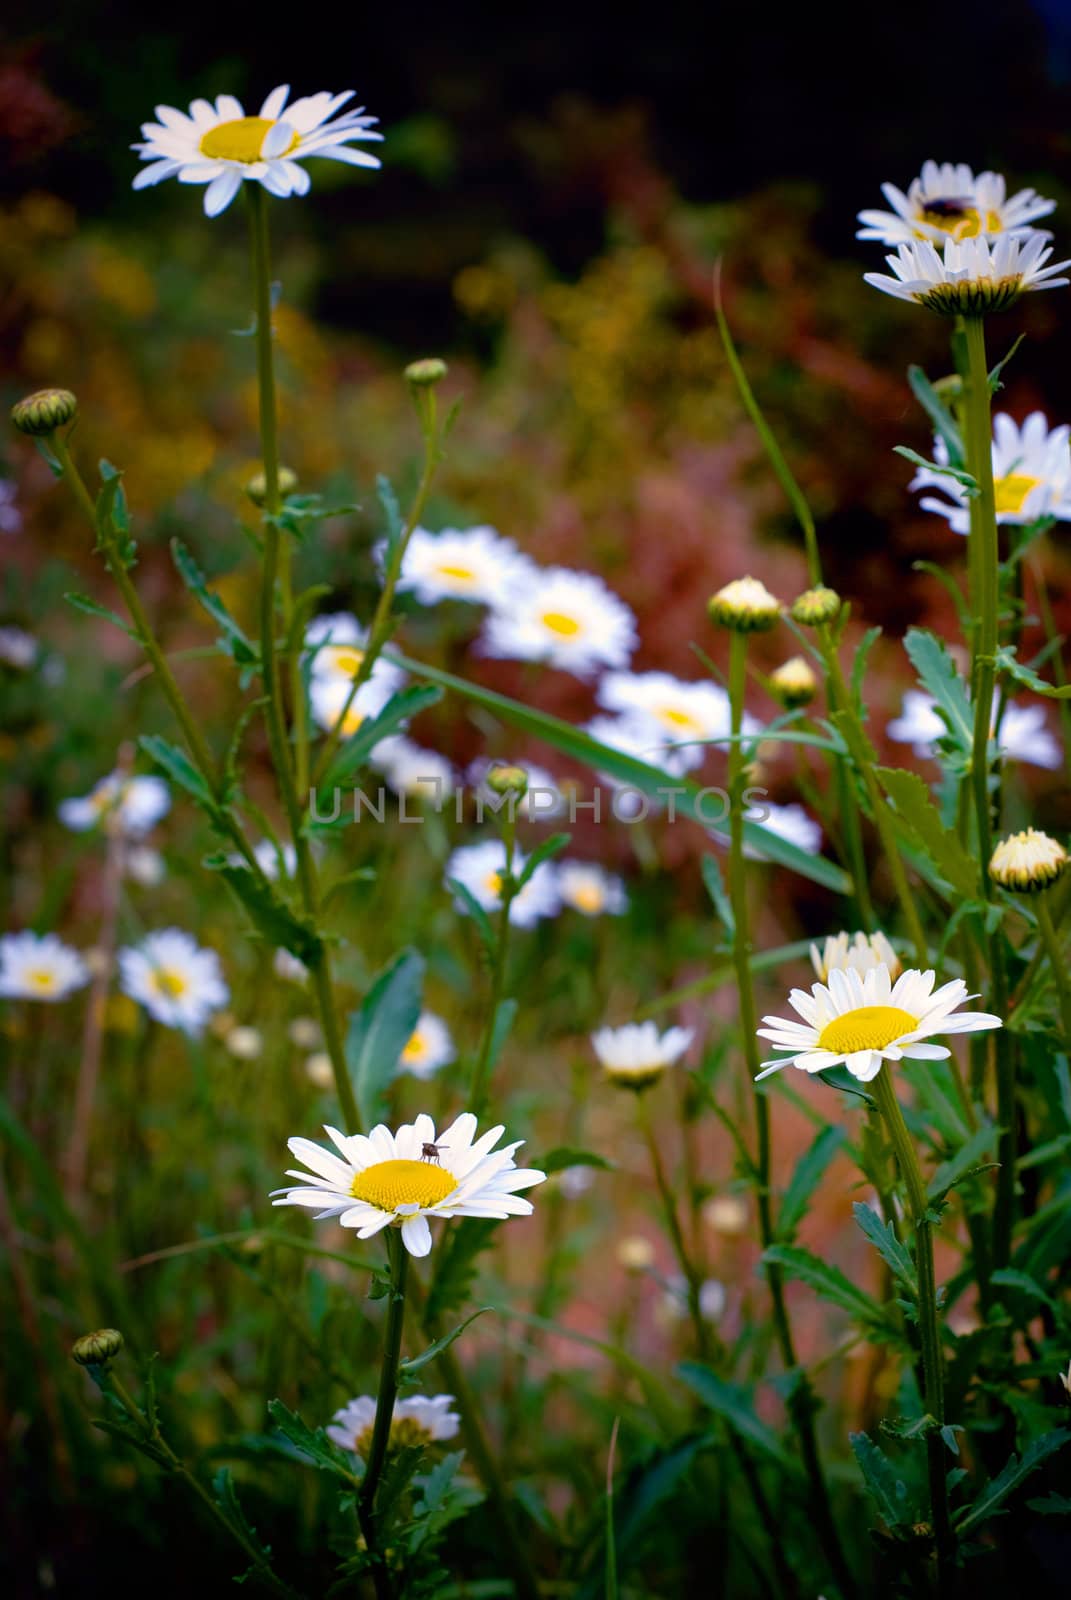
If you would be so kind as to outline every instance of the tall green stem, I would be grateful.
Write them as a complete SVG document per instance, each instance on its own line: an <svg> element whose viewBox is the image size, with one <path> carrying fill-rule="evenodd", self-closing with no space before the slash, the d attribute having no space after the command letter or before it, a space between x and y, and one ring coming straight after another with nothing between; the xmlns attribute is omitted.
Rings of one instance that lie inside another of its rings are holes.
<svg viewBox="0 0 1071 1600"><path fill-rule="evenodd" d="M266 193L259 183L245 187L250 209L250 239L255 306L260 435L265 487L265 515L263 521L263 559L260 601L260 638L268 736L272 760L296 855L298 880L304 912L314 922L320 907L316 868L303 824L286 725L275 635L276 586L280 568L280 508L278 433L272 326L270 255ZM320 1015L343 1120L348 1132L360 1131L360 1117L347 1069L326 949L322 945L312 964L311 987Z"/></svg>
<svg viewBox="0 0 1071 1600"><path fill-rule="evenodd" d="M916 1269L919 1289L918 1312L923 1371L924 1407L939 1427L945 1426L944 1365L938 1318L936 1282L928 1195L917 1154L897 1098L891 1072L885 1064L874 1081L875 1096L888 1130L905 1188L915 1236ZM937 1552L940 1595L951 1595L955 1569L955 1552L948 1505L944 1441L936 1430L926 1436L932 1522Z"/></svg>
<svg viewBox="0 0 1071 1600"><path fill-rule="evenodd" d="M1035 906L1039 930L1052 973L1058 996L1065 1046L1071 1049L1071 988L1068 981L1066 961L1061 950L1048 901L1047 890L1037 897Z"/></svg>
<svg viewBox="0 0 1071 1600"><path fill-rule="evenodd" d="M729 892L734 918L733 961L736 972L745 1060L754 1095L757 1139L756 1182L761 1242L765 1251L774 1241L771 1199L771 1148L769 1106L765 1092L754 1085L761 1067L756 1029L757 1015L750 961L752 952L743 839L743 795L747 774L741 738L745 696L747 635L733 630L730 634L729 688L732 738L728 754L728 786L730 809ZM799 1369L784 1297L783 1279L779 1268L768 1263L766 1271L773 1307L775 1329L782 1360L787 1369L799 1371L799 1380L790 1407L808 1477L811 1506L818 1538L845 1597L856 1593L854 1580L844 1555L832 1513L814 1428L814 1399L805 1374Z"/></svg>
<svg viewBox="0 0 1071 1600"><path fill-rule="evenodd" d="M503 997L511 928L510 913L516 894L512 868L513 864L516 826L516 795L511 794L507 797L502 826L502 839L505 855L505 867L502 876L501 897L491 969L489 1005L473 1070L469 1096L469 1108L478 1119L483 1113L487 1093L487 1084L498 1027L499 1012Z"/></svg>
<svg viewBox="0 0 1071 1600"><path fill-rule="evenodd" d="M385 1232L391 1284L388 1302L380 1378L372 1437L357 1503L358 1519L373 1563L372 1574L377 1600L392 1600L394 1587L380 1547L375 1512L375 1500L389 1445L391 1425L398 1387L398 1377L405 1308L409 1255L402 1241L400 1231L392 1225Z"/></svg>

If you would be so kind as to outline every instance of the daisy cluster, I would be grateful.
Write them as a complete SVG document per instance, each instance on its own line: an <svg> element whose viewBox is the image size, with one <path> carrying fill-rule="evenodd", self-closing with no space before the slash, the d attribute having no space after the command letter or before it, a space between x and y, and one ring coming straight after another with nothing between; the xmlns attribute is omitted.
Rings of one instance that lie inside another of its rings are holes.
<svg viewBox="0 0 1071 1600"><path fill-rule="evenodd" d="M881 187L890 210L871 209L860 212L858 237L892 247L886 259L891 274L867 273L864 280L883 292L947 315L979 316L1011 304L1025 292L1062 287L1071 280L1057 276L1071 261L1052 262L1051 234L1032 225L1053 212L1056 203L1027 188L1009 196L1004 177L991 171L976 173L967 164L927 162L905 192L888 182Z"/></svg>

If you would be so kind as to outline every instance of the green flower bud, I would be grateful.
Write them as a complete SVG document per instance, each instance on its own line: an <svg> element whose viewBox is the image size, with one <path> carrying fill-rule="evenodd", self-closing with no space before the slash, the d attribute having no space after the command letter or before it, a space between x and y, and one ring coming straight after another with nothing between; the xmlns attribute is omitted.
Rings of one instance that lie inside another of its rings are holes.
<svg viewBox="0 0 1071 1600"><path fill-rule="evenodd" d="M771 674L767 682L769 693L786 709L793 709L805 706L813 700L817 692L817 679L808 662L801 656L797 655L784 663Z"/></svg>
<svg viewBox="0 0 1071 1600"><path fill-rule="evenodd" d="M1029 828L998 842L989 862L989 874L992 880L1011 892L1032 893L1048 888L1062 876L1068 865L1068 853L1060 843L1040 830Z"/></svg>
<svg viewBox="0 0 1071 1600"><path fill-rule="evenodd" d="M447 364L439 358L426 358L411 363L405 368L404 375L409 384L417 388L431 387L441 382L448 372Z"/></svg>
<svg viewBox="0 0 1071 1600"><path fill-rule="evenodd" d="M267 497L267 486L265 474L260 472L250 479L245 488L245 492L251 501L259 507L263 507ZM298 484L297 474L289 467L281 466L278 470L278 486L280 498L284 498L295 490Z"/></svg>
<svg viewBox="0 0 1071 1600"><path fill-rule="evenodd" d="M114 1329L102 1329L83 1336L76 1341L71 1350L72 1359L78 1364L85 1367L104 1365L116 1357L123 1348L124 1341L121 1333Z"/></svg>
<svg viewBox="0 0 1071 1600"><path fill-rule="evenodd" d="M500 795L512 794L520 797L526 795L529 785L528 773L522 767L507 765L495 765L488 771L485 782L493 793Z"/></svg>
<svg viewBox="0 0 1071 1600"><path fill-rule="evenodd" d="M73 421L78 411L76 396L66 389L50 388L38 391L19 401L12 408L11 417L15 427L31 437L47 437L57 429Z"/></svg>
<svg viewBox="0 0 1071 1600"><path fill-rule="evenodd" d="M708 614L714 623L736 632L752 632L767 631L775 626L781 614L781 602L769 592L761 582L750 577L731 581L709 599Z"/></svg>
<svg viewBox="0 0 1071 1600"><path fill-rule="evenodd" d="M842 603L838 594L830 588L823 586L817 586L800 595L792 605L790 614L795 621L806 626L816 627L833 622L839 616Z"/></svg>

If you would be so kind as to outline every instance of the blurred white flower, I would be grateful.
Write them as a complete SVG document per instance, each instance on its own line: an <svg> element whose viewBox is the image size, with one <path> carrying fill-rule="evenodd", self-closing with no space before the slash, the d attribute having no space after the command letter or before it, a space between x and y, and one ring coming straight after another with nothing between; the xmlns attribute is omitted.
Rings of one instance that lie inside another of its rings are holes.
<svg viewBox="0 0 1071 1600"><path fill-rule="evenodd" d="M443 1394L434 1397L412 1396L395 1400L390 1427L390 1447L395 1449L447 1440L456 1436L460 1426L460 1416L450 1408L455 1404L454 1396ZM375 1397L363 1396L353 1400L335 1413L332 1423L324 1430L333 1443L362 1457L367 1457L371 1442L377 1404Z"/></svg>
<svg viewBox="0 0 1071 1600"><path fill-rule="evenodd" d="M223 978L218 955L214 950L200 947L188 933L175 927L149 934L135 946L121 949L117 955L122 991L141 1004L160 1023L195 1036L199 1034L213 1012L226 1005L229 999L229 989Z"/></svg>
<svg viewBox="0 0 1071 1600"><path fill-rule="evenodd" d="M585 679L602 667L624 667L638 641L634 614L596 575L558 567L532 570L522 581L511 585L506 596L495 604L487 618L478 649L486 656L539 661Z"/></svg>
<svg viewBox="0 0 1071 1600"><path fill-rule="evenodd" d="M287 981L297 983L304 983L308 977L308 967L284 947L280 947L275 950L273 961L273 970L277 976Z"/></svg>
<svg viewBox="0 0 1071 1600"><path fill-rule="evenodd" d="M155 849L141 844L128 849L125 854L123 865L125 873L141 886L150 888L158 886L166 875L166 864L163 856Z"/></svg>
<svg viewBox="0 0 1071 1600"><path fill-rule="evenodd" d="M565 904L589 917L604 915L621 915L628 910L628 898L623 879L594 863L567 860L560 863L557 870L557 885L562 900Z"/></svg>
<svg viewBox="0 0 1071 1600"><path fill-rule="evenodd" d="M601 679L597 693L598 702L609 711L616 712L643 732L655 751L673 752L678 772L692 770L703 763L709 743L727 739L732 731L728 694L713 681L683 681L661 671L644 673L610 672ZM758 733L762 725L745 712L743 732ZM657 755L648 757L659 765Z"/></svg>
<svg viewBox="0 0 1071 1600"><path fill-rule="evenodd" d="M950 239L945 243L942 256L929 240L901 244L897 252L885 258L893 274L864 273L865 282L891 296L917 303L941 314L978 316L1004 309L1014 303L1022 293L1066 286L1071 280L1052 276L1071 264L1069 260L1047 264L1052 253L1047 234L1028 229L1025 235L1001 233L992 244L984 237L970 238L960 243Z"/></svg>
<svg viewBox="0 0 1071 1600"><path fill-rule="evenodd" d="M259 1057L263 1049L263 1037L257 1028L246 1025L241 1025L231 1029L224 1038L224 1046L235 1059L249 1061Z"/></svg>
<svg viewBox="0 0 1071 1600"><path fill-rule="evenodd" d="M1009 198L1004 176L989 170L977 174L965 163L939 163L929 160L923 164L921 175L912 181L906 194L891 183L882 183L882 192L893 211L865 210L858 214L863 227L856 233L859 239L876 241L892 246L926 238L934 243L1011 232L1032 231L1029 225L1054 211L1056 202L1039 196L1033 189L1021 189Z"/></svg>
<svg viewBox="0 0 1071 1600"><path fill-rule="evenodd" d="M431 802L437 805L453 794L456 784L455 770L449 760L437 751L424 749L403 735L396 735L380 740L376 745L371 760L374 767L381 772L390 788L397 794Z"/></svg>
<svg viewBox="0 0 1071 1600"><path fill-rule="evenodd" d="M143 837L167 814L171 806L170 790L163 779L153 776L127 776L117 771L99 781L87 796L62 801L57 809L60 820L73 831L86 831L105 821L115 824L124 835L134 838Z"/></svg>
<svg viewBox="0 0 1071 1600"><path fill-rule="evenodd" d="M665 1288L659 1306L660 1320L669 1323L679 1322L690 1314L690 1301L687 1281L681 1273L675 1272L668 1275L665 1281ZM721 1318L727 1306L727 1292L723 1282L709 1277L700 1284L698 1293L699 1313L705 1321L716 1322Z"/></svg>
<svg viewBox="0 0 1071 1600"><path fill-rule="evenodd" d="M997 523L1026 526L1043 518L1071 522L1071 427L1064 425L1050 431L1044 413L1035 410L1020 426L1005 412L994 415L992 453ZM969 501L966 488L956 480L922 466L910 484L909 489L937 488L950 499L924 498L920 502L922 509L944 516L953 530L965 536L969 531ZM946 442L938 436L934 442L934 461L947 466L949 458Z"/></svg>
<svg viewBox="0 0 1071 1600"><path fill-rule="evenodd" d="M770 832L810 854L817 854L821 851L822 833L820 825L798 804L779 805L766 801L745 811L745 818L756 823ZM753 859L769 859L760 846L745 845L744 854Z"/></svg>
<svg viewBox="0 0 1071 1600"><path fill-rule="evenodd" d="M894 980L902 970L902 962L883 932L868 934L860 930L852 934L842 931L825 939L822 945L811 943L809 955L818 980L825 983L831 970L838 968L842 970L852 969L864 973L873 967L884 965Z"/></svg>
<svg viewBox="0 0 1071 1600"><path fill-rule="evenodd" d="M497 604L505 599L512 585L520 583L537 570L532 562L518 551L513 541L498 534L493 528L482 526L466 530L446 529L436 534L419 527L414 530L404 551L398 590L411 592L421 604L432 605L442 600L451 599ZM386 558L386 542L377 545L376 556L381 568Z"/></svg>
<svg viewBox="0 0 1071 1600"><path fill-rule="evenodd" d="M417 1025L403 1049L399 1063L399 1070L411 1074L419 1079L427 1079L456 1058L456 1052L450 1032L442 1018L429 1011L423 1011L419 1017Z"/></svg>
<svg viewBox="0 0 1071 1600"><path fill-rule="evenodd" d="M135 177L133 187L138 190L176 175L180 183L205 184L204 211L212 218L231 204L244 181L256 181L274 196L305 195L311 181L301 162L312 156L373 168L380 167L379 158L351 146L354 141L376 141L383 137L371 127L378 120L359 109L339 113L356 92L318 93L287 104L289 85L272 90L256 115L247 115L238 99L226 94L218 96L214 106L202 98L191 103L188 115L165 105L156 106L157 121L142 125L143 141L131 146L147 165Z"/></svg>
<svg viewBox="0 0 1071 1600"><path fill-rule="evenodd" d="M17 489L15 484L9 480L0 480L0 533L13 534L21 531L23 520L17 505Z"/></svg>
<svg viewBox="0 0 1071 1600"><path fill-rule="evenodd" d="M37 658L38 644L34 636L24 630L13 625L0 627L0 660L21 671L28 671L33 668Z"/></svg>
<svg viewBox="0 0 1071 1600"><path fill-rule="evenodd" d="M694 1037L694 1030L672 1026L662 1035L653 1021L616 1027L603 1027L590 1036L593 1049L609 1080L617 1085L635 1090L643 1090L657 1082L667 1068L677 1062L689 1047Z"/></svg>
<svg viewBox="0 0 1071 1600"><path fill-rule="evenodd" d="M547 821L565 815L568 809L567 793L550 772L527 759L510 760L509 766L520 768L527 776L528 788L524 795L509 797L513 816L529 822ZM481 756L469 766L467 780L477 789L484 804L499 808L499 797L495 796L486 781L489 772L503 763Z"/></svg>
<svg viewBox="0 0 1071 1600"><path fill-rule="evenodd" d="M501 876L506 864L505 846L497 839L458 848L448 858L444 877L462 884L485 911L496 911L501 903ZM544 862L539 865L510 907L510 923L519 927L530 927L543 918L557 915L562 907L553 863ZM512 860L513 876L519 876L527 859L520 851L514 850ZM465 902L458 897L455 902L458 909L465 911Z"/></svg>
<svg viewBox="0 0 1071 1600"><path fill-rule="evenodd" d="M89 981L90 968L77 951L66 945L54 934L39 935L26 931L0 937L0 997L12 999L28 999L52 1002L64 999Z"/></svg>
<svg viewBox="0 0 1071 1600"><path fill-rule="evenodd" d="M1045 708L1035 705L1024 706L1010 700L1005 706L1000 728L998 746L1003 759L1055 770L1061 765L1062 757L1059 744L1047 727ZM901 715L888 723L886 731L890 739L911 744L915 754L921 758L935 757L937 741L948 734L948 727L937 711L934 699L923 691L907 690L903 696Z"/></svg>

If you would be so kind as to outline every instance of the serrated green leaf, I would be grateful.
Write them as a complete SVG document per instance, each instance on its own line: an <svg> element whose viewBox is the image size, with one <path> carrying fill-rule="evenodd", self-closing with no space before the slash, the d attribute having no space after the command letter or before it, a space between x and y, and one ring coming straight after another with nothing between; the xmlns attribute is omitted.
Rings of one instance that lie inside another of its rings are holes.
<svg viewBox="0 0 1071 1600"><path fill-rule="evenodd" d="M894 821L927 856L953 890L960 896L971 898L977 895L979 884L979 865L965 850L954 830L946 828L925 784L919 775L906 769L878 766L875 774L891 803Z"/></svg>
<svg viewBox="0 0 1071 1600"><path fill-rule="evenodd" d="M1018 661L1015 651L1011 646L1003 646L997 652L997 674L1006 673L1016 681L1035 692L1047 698L1061 700L1071 697L1071 684L1056 686L1041 678L1028 664Z"/></svg>
<svg viewBox="0 0 1071 1600"><path fill-rule="evenodd" d="M776 1236L780 1242L791 1243L796 1231L806 1212L809 1201L831 1161L844 1142L844 1134L841 1128L831 1125L820 1130L813 1142L798 1160L791 1180L786 1190L777 1219Z"/></svg>
<svg viewBox="0 0 1071 1600"><path fill-rule="evenodd" d="M345 1046L346 1062L364 1126L372 1126L381 1119L386 1103L386 1092L395 1075L403 1050L416 1028L420 1014L425 965L423 957L412 948L398 954L375 978L358 1011L351 1016Z"/></svg>
<svg viewBox="0 0 1071 1600"><path fill-rule="evenodd" d="M884 1523L891 1529L913 1524L918 1520L917 1507L911 1502L906 1485L897 1475L892 1464L880 1447L865 1432L849 1433L849 1443L861 1471L865 1485Z"/></svg>
<svg viewBox="0 0 1071 1600"><path fill-rule="evenodd" d="M916 671L920 684L933 699L948 726L950 740L965 754L970 754L973 744L973 713L966 687L943 641L927 630L911 627L904 637L904 648Z"/></svg>
<svg viewBox="0 0 1071 1600"><path fill-rule="evenodd" d="M576 726L479 685L392 650L387 657L417 678L424 678L487 708L503 720L581 762L595 773L603 773L654 798L661 791L674 793L676 813L691 818L717 838L728 838L724 826L703 813L705 798L699 785L674 776L658 767L604 745ZM744 842L774 864L784 866L838 894L850 894L850 879L842 869L823 857L810 854L755 822L744 820Z"/></svg>
<svg viewBox="0 0 1071 1600"><path fill-rule="evenodd" d="M963 488L968 498L976 498L980 492L976 478L969 472L961 468L928 459L910 447L899 445L893 447L894 452L915 465L923 468L939 476L946 477L954 481Z"/></svg>
<svg viewBox="0 0 1071 1600"><path fill-rule="evenodd" d="M237 864L231 858L217 855L206 859L205 866L219 872L247 914L255 930L272 949L284 947L309 967L319 960L323 947L313 925L300 917L277 895L270 882L244 864Z"/></svg>
<svg viewBox="0 0 1071 1600"><path fill-rule="evenodd" d="M1000 1514L1003 1504L1044 1461L1061 1449L1071 1440L1071 1430L1061 1426L1031 1441L1019 1458L1013 1453L1002 1470L981 1493L972 1506L966 1508L956 1519L956 1534L961 1537L982 1524L994 1515Z"/></svg>
<svg viewBox="0 0 1071 1600"><path fill-rule="evenodd" d="M995 1149L998 1138L998 1130L994 1124L985 1123L966 1139L954 1155L940 1165L927 1184L927 1193L931 1201L941 1202L952 1188L986 1168L981 1164L984 1157Z"/></svg>
<svg viewBox="0 0 1071 1600"><path fill-rule="evenodd" d="M852 1209L857 1222L863 1232L877 1250L895 1277L914 1299L918 1297L918 1282L914 1264L908 1251L898 1239L891 1224L885 1223L875 1210L865 1203L855 1202Z"/></svg>
<svg viewBox="0 0 1071 1600"><path fill-rule="evenodd" d="M711 855L703 855L701 866L703 881L716 912L730 937L735 933L735 919L730 899L726 890L717 858Z"/></svg>
<svg viewBox="0 0 1071 1600"><path fill-rule="evenodd" d="M465 1320L446 1334L437 1339L424 1351L418 1356L402 1362L399 1370L406 1377L414 1376L454 1343L471 1324L476 1319L484 1314L496 1310L491 1306L484 1306L471 1313Z"/></svg>
<svg viewBox="0 0 1071 1600"><path fill-rule="evenodd" d="M157 735L144 735L139 738L139 745L161 770L192 797L198 805L214 819L219 817L219 806L206 782L183 750Z"/></svg>
<svg viewBox="0 0 1071 1600"><path fill-rule="evenodd" d="M785 1449L777 1432L757 1416L752 1395L744 1388L722 1378L710 1368L697 1362L684 1362L677 1367L677 1374L709 1408L725 1420L739 1436L792 1474L798 1473L798 1466L790 1452Z"/></svg>
<svg viewBox="0 0 1071 1600"><path fill-rule="evenodd" d="M106 620L118 627L130 637L140 644L141 636L115 611L98 603L89 596L76 592L68 592L64 596L65 601L71 605L74 609L102 620Z"/></svg>
<svg viewBox="0 0 1071 1600"><path fill-rule="evenodd" d="M886 1328L888 1324L882 1307L869 1295L855 1284L838 1268L799 1246L777 1244L766 1248L761 1259L764 1264L779 1266L788 1277L801 1281L823 1298L838 1306L862 1324L872 1328Z"/></svg>
<svg viewBox="0 0 1071 1600"><path fill-rule="evenodd" d="M292 1411L279 1399L268 1402L268 1412L279 1432L286 1438L302 1460L308 1464L342 1479L352 1485L355 1479L352 1463L348 1455L332 1442L323 1428L310 1429L300 1416Z"/></svg>
<svg viewBox="0 0 1071 1600"><path fill-rule="evenodd" d="M171 542L172 557L177 571L185 586L222 630L223 636L218 643L241 666L254 667L259 664L259 653L218 596L208 588L206 576L187 547L176 537Z"/></svg>

